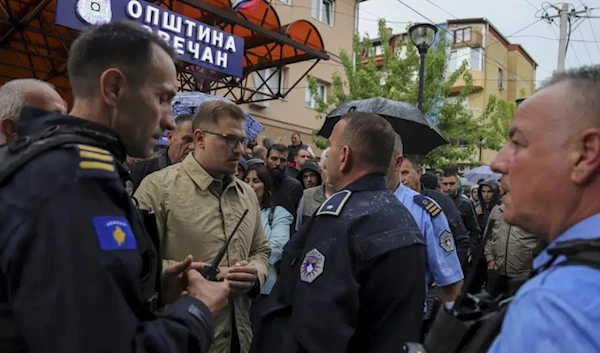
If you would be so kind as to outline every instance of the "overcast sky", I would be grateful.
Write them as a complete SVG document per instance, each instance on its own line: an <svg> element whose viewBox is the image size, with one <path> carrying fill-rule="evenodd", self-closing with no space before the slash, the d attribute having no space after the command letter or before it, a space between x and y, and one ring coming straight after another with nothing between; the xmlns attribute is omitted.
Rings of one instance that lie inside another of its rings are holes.
<svg viewBox="0 0 600 353"><path fill-rule="evenodd" d="M400 0L435 23L441 23L450 19L477 18L486 17L512 43L521 44L539 65L536 74L537 83L549 77L557 66L559 25L558 18L553 25L541 20L514 36L510 36L536 21L536 12L542 8L543 0L430 0L434 5L426 0ZM359 23L360 34L368 33L372 37L377 37L377 18L385 18L395 33L404 32L408 22L430 22L407 7L398 0L370 0L360 4ZM566 69L592 63L600 64L600 18L584 20L574 26L567 54ZM572 3L577 10L582 10L584 4L591 8L599 8L592 11L592 16L600 17L600 0L573 0ZM557 11L550 9L548 14L556 15Z"/></svg>

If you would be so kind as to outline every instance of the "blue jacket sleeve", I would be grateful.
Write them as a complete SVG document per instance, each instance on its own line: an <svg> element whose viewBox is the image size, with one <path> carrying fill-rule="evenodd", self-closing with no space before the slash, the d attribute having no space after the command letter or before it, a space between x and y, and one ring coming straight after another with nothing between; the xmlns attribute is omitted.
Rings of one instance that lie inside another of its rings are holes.
<svg viewBox="0 0 600 353"><path fill-rule="evenodd" d="M131 232L128 211L119 207L116 201L127 202L126 198L119 200L117 194L108 192L112 181L88 179L72 180L73 176L62 170L68 182L43 186L56 189L42 197L30 198L28 208L25 202L14 208L6 201L14 196L0 198L0 207L11 220L0 222L0 267L7 283L9 304L30 352L207 352L213 335L213 322L208 308L196 298L182 298L159 313L148 312L141 316L142 298L139 288L142 260ZM106 234L106 229L98 229L98 218L119 220L119 232ZM21 175L21 189L34 180L33 175ZM107 234L112 235L114 243L108 243Z"/></svg>
<svg viewBox="0 0 600 353"><path fill-rule="evenodd" d="M425 216L430 222L430 227L425 236L427 243L427 250L429 269L438 286L447 286L457 282L464 278L452 235L450 231L447 219L443 211L438 214L431 218L428 214Z"/></svg>
<svg viewBox="0 0 600 353"><path fill-rule="evenodd" d="M293 216L284 208L278 205L275 209L274 214L269 241L271 246L270 264L273 265L282 259L283 248L290 239L290 227L293 221Z"/></svg>

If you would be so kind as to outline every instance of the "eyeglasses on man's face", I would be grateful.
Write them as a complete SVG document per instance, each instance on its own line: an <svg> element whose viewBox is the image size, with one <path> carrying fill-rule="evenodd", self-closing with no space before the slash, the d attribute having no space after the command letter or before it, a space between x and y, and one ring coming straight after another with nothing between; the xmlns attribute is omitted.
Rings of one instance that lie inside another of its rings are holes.
<svg viewBox="0 0 600 353"><path fill-rule="evenodd" d="M211 135L218 136L224 139L229 147L232 148L236 148L240 143L244 148L248 145L249 139L246 137L242 137L235 135L216 133L208 131L203 132Z"/></svg>

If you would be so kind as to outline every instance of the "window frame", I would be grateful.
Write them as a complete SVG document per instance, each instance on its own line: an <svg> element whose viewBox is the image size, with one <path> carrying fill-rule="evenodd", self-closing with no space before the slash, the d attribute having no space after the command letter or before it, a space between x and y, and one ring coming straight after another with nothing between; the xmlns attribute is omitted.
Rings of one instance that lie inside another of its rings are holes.
<svg viewBox="0 0 600 353"><path fill-rule="evenodd" d="M316 102L310 91L308 77L307 79L307 84L305 92L305 107L309 108L314 110L316 107ZM317 80L317 89L318 91L321 86L323 88L323 92L322 99L323 101L327 102L327 97L328 85L325 83Z"/></svg>
<svg viewBox="0 0 600 353"><path fill-rule="evenodd" d="M469 27L465 27L456 29L453 32L453 40L454 44L466 43L471 41L472 39L472 28L470 25ZM456 39L459 37L459 36L460 33L460 41ZM468 40L467 37L467 33L468 35Z"/></svg>
<svg viewBox="0 0 600 353"><path fill-rule="evenodd" d="M334 28L335 6L335 0L312 0L312 11L311 17L317 20L322 23ZM326 9L325 3L330 4L328 12ZM329 21L326 20L326 15L324 14L329 14Z"/></svg>

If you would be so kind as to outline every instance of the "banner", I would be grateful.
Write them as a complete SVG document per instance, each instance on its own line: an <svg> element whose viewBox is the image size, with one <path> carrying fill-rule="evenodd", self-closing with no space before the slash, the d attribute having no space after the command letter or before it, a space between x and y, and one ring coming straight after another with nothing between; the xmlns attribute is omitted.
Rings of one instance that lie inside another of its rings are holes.
<svg viewBox="0 0 600 353"><path fill-rule="evenodd" d="M155 33L172 47L182 60L188 63L236 77L243 77L244 39L203 23L190 19L179 14L141 0L57 0L55 24L81 31L91 25L97 25L119 20L126 19L133 21L142 25Z"/></svg>

